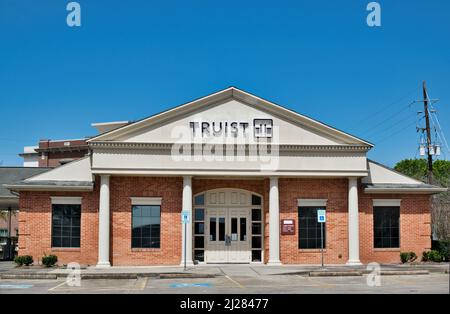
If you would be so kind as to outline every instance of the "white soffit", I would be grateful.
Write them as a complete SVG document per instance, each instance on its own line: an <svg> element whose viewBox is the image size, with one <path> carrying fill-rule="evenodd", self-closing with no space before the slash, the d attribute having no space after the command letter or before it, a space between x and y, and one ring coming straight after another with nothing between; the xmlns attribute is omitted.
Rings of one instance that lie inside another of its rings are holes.
<svg viewBox="0 0 450 314"><path fill-rule="evenodd" d="M81 159L74 161L51 170L41 174L32 177L25 180L25 182L46 181L72 181L89 182L93 180L89 155Z"/></svg>
<svg viewBox="0 0 450 314"><path fill-rule="evenodd" d="M298 199L298 206L301 207L326 207L327 203L327 199Z"/></svg>
<svg viewBox="0 0 450 314"><path fill-rule="evenodd" d="M400 207L401 201L401 199L374 199L373 202L373 206L376 207L392 207L390 206L396 207Z"/></svg>
<svg viewBox="0 0 450 314"><path fill-rule="evenodd" d="M396 171L385 166L370 160L368 160L368 165L369 175L361 180L363 184L399 184L414 185L423 184L423 182L413 179Z"/></svg>

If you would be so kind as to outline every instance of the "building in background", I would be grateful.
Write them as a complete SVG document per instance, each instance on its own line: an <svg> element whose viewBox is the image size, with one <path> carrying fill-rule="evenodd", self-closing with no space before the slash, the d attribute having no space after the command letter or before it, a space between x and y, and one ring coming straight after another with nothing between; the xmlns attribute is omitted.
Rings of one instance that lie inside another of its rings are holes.
<svg viewBox="0 0 450 314"><path fill-rule="evenodd" d="M83 138L79 139L70 139L56 140L44 139L40 140L38 146L25 146L23 153L19 154L23 159L23 167L43 167L54 168L84 157L89 154L89 148L87 142L88 138ZM123 126L130 123L127 121L120 121L118 122L94 123L91 125L98 130L98 134L102 134Z"/></svg>
<svg viewBox="0 0 450 314"><path fill-rule="evenodd" d="M4 187L5 184L11 184L18 181L27 179L35 175L40 174L49 170L49 168L27 167L29 168L21 167L0 167L0 260L5 258L5 246L8 242L12 244L12 252L16 251L17 238L18 234L18 227L19 223L18 221L19 197L17 193L14 193ZM14 254L7 254L8 256Z"/></svg>
<svg viewBox="0 0 450 314"><path fill-rule="evenodd" d="M23 152L24 153L19 154L23 159L23 167L39 167L39 153L35 151L40 147L38 146L25 146Z"/></svg>

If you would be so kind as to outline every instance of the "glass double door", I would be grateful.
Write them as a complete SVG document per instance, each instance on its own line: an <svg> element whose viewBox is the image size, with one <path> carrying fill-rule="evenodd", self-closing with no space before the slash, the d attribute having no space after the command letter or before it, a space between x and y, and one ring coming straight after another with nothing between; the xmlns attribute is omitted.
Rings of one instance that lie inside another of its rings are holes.
<svg viewBox="0 0 450 314"><path fill-rule="evenodd" d="M207 209L206 214L206 224L205 228L206 238L206 243L205 262L210 263L248 263L251 261L250 234L250 209L246 208L220 208L216 209Z"/></svg>

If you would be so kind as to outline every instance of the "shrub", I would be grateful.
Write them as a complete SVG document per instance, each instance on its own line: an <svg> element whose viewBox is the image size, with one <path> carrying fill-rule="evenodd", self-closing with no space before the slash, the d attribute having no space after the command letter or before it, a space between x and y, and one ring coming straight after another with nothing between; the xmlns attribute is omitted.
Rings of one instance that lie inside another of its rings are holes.
<svg viewBox="0 0 450 314"><path fill-rule="evenodd" d="M445 261L448 262L450 258L449 259L450 251L450 241L446 240L447 241L444 240L440 241L433 241L432 244L432 250L434 250L438 251Z"/></svg>
<svg viewBox="0 0 450 314"><path fill-rule="evenodd" d="M29 266L33 264L33 260L32 256L28 255L23 255L25 256L19 256L15 257L14 261L19 267L25 265L25 266Z"/></svg>
<svg viewBox="0 0 450 314"><path fill-rule="evenodd" d="M413 252L401 252L400 254L400 258L402 263L409 263L413 262L417 259L417 255Z"/></svg>
<svg viewBox="0 0 450 314"><path fill-rule="evenodd" d="M422 261L427 262L439 262L437 263L443 262L443 258L439 252L435 250L433 250L424 252L423 253Z"/></svg>
<svg viewBox="0 0 450 314"><path fill-rule="evenodd" d="M50 255L46 256L46 254L42 259L42 264L46 266L47 267L51 267L55 265L57 263L58 259L56 255Z"/></svg>

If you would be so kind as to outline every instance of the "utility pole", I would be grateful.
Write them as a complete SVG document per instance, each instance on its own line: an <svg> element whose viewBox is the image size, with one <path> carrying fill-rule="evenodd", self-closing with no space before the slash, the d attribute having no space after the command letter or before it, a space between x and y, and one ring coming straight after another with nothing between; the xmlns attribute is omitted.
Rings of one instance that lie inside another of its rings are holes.
<svg viewBox="0 0 450 314"><path fill-rule="evenodd" d="M424 107L424 111L426 123L427 143L427 152L428 162L427 175L428 183L432 185L433 163L433 158L431 150L433 144L431 140L431 132L429 116L428 103L428 97L427 90L426 81L423 81L423 87Z"/></svg>

